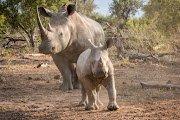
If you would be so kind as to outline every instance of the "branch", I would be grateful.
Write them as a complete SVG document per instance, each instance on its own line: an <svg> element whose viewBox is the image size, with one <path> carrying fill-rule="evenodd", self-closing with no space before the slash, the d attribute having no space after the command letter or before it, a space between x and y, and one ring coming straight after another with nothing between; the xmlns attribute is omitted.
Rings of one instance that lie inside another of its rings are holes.
<svg viewBox="0 0 180 120"><path fill-rule="evenodd" d="M143 89L144 88L152 88L165 89L163 88L168 89L180 89L180 85L176 85L168 83L162 84L155 84L143 82L140 82L140 83Z"/></svg>
<svg viewBox="0 0 180 120"><path fill-rule="evenodd" d="M18 24L25 32L28 36L30 36L28 31L23 27L25 26L22 26L18 21Z"/></svg>
<svg viewBox="0 0 180 120"><path fill-rule="evenodd" d="M176 55L178 53L176 52L170 52L168 53L160 53L159 52L158 57L162 57L166 55Z"/></svg>
<svg viewBox="0 0 180 120"><path fill-rule="evenodd" d="M4 39L8 38L12 38L8 36L7 36L3 38L3 37L0 36L0 38Z"/></svg>
<svg viewBox="0 0 180 120"><path fill-rule="evenodd" d="M2 39L4 39L8 38L8 42L1 47L6 47L10 42L14 42L14 43L18 41L27 41L25 39L19 38L13 38L8 36L4 38ZM1 35L0 38L2 38Z"/></svg>
<svg viewBox="0 0 180 120"><path fill-rule="evenodd" d="M0 36L0 38L4 39L11 38L9 35L0 28L0 29L2 33L3 34L7 37L4 37Z"/></svg>
<svg viewBox="0 0 180 120"><path fill-rule="evenodd" d="M128 53L124 54L125 59L127 57L129 57L131 59L146 59L150 60L149 56L150 57L152 56L149 54L135 53Z"/></svg>
<svg viewBox="0 0 180 120"><path fill-rule="evenodd" d="M6 34L1 28L0 29L3 34Z"/></svg>
<svg viewBox="0 0 180 120"><path fill-rule="evenodd" d="M26 38L20 30L18 28L18 31L23 37L26 41L27 42L27 46L30 47L28 40Z"/></svg>
<svg viewBox="0 0 180 120"><path fill-rule="evenodd" d="M148 53L149 52L151 57L157 62L171 64L180 64L180 60L169 60L168 58L164 57L158 57L160 56L171 55L176 54L176 52L166 53L162 53L158 55L153 55L148 49Z"/></svg>

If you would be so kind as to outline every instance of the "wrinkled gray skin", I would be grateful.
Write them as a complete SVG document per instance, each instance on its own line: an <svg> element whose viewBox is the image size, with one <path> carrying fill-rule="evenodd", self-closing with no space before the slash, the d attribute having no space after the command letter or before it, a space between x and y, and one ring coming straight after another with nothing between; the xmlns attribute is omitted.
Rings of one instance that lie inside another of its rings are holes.
<svg viewBox="0 0 180 120"><path fill-rule="evenodd" d="M98 109L100 107L97 105L102 105L102 103L99 99L99 90L101 85L102 85L107 89L109 98L109 104L107 108L110 110L117 110L119 107L116 102L116 93L114 77L114 70L113 65L108 56L108 52L107 49L112 46L113 42L114 41L108 40L104 46L95 46L94 44L90 42L91 43L91 47L82 53L79 57L77 63L77 69L76 69L78 77L82 85L81 91L82 93L82 99L79 105L82 106L86 105L85 109L88 110L94 109Z"/></svg>
<svg viewBox="0 0 180 120"><path fill-rule="evenodd" d="M41 37L42 41L39 47L39 52L45 54L49 54L52 56L53 60L57 67L60 71L63 77L63 82L60 86L60 89L65 91L68 90L77 89L81 87L79 82L77 76L75 68L77 60L80 54L90 46L89 42L87 41L89 37L91 39L93 43L97 44L101 42L104 42L104 33L101 26L95 21L84 16L80 14L75 11L75 5L70 5L68 6L63 6L57 13L53 13L50 11L42 7L39 8L41 15L45 16L50 18L50 22L47 27L47 29L45 29L42 25L39 15L38 8L37 9L37 19L39 28L41 33Z"/></svg>

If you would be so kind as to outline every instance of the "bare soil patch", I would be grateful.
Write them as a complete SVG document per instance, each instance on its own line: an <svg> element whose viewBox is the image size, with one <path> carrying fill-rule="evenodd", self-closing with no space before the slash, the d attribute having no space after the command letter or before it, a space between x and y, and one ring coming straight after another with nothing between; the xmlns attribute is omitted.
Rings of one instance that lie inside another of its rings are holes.
<svg viewBox="0 0 180 120"><path fill-rule="evenodd" d="M10 120L33 119L44 119L48 120L61 119L83 119L87 120L100 119L117 119L121 120L128 119L130 120L135 119L139 120L146 119L169 119L171 120L180 119L180 90L152 89L143 89L140 84L141 81L145 82L156 83L165 83L170 80L174 84L180 85L180 66L165 66L152 64L142 63L132 64L134 63L114 63L115 71L115 75L117 94L117 102L120 107L118 111L107 111L108 97L107 92L103 87L100 94L101 99L104 104L99 110L85 111L84 107L79 107L78 104L81 98L81 94L80 90L74 90L65 92L59 90L59 86L62 82L62 77L60 73L49 56L44 56L36 57L30 56L27 58L18 57L7 57L1 58L0 63L0 120ZM38 68L36 67L42 63L48 64L44 67L42 66ZM58 74L61 77L57 77Z"/></svg>

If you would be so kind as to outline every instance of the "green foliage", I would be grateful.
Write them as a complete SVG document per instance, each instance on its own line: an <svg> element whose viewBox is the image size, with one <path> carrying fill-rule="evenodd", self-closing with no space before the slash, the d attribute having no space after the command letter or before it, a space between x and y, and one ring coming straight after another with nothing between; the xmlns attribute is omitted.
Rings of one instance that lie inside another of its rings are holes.
<svg viewBox="0 0 180 120"><path fill-rule="evenodd" d="M129 58L130 57L127 57L123 59L123 61L124 63L128 63L130 61Z"/></svg>
<svg viewBox="0 0 180 120"><path fill-rule="evenodd" d="M154 21L157 28L162 34L166 35L170 35L175 34L179 32L180 22L180 16L179 12L180 8L180 0L150 0L147 5L144 6L143 9L145 13L145 16L149 22L150 22Z"/></svg>
<svg viewBox="0 0 180 120"><path fill-rule="evenodd" d="M0 1L0 26L3 31L6 31L7 29L7 28L12 30L12 29L22 33L22 34L26 34L26 35L29 39L31 43L32 47L35 47L34 42L35 28L37 27L36 16L36 9L37 5L39 6L43 6L51 10L52 11L58 11L61 7L63 5L66 3L66 4L70 4L73 0L50 0L52 1L46 0L40 0L42 1L36 0L2 0L4 1ZM43 24L45 24L49 21L47 20L49 19L45 18L42 20Z"/></svg>
<svg viewBox="0 0 180 120"><path fill-rule="evenodd" d="M160 32L158 31L157 26L156 26L154 21L153 20L150 22L146 20L148 19L142 18L139 19L135 18L131 20L129 20L126 24L126 28L128 28L129 39L126 41L125 45L131 48L135 48L137 50L144 51L142 52L147 52L147 50L153 52L155 46L157 46L161 44L167 44L166 40L164 38Z"/></svg>
<svg viewBox="0 0 180 120"><path fill-rule="evenodd" d="M41 0L43 1L35 0L24 0L26 1L20 0L5 0L7 1L3 1L1 5L3 6L3 11L5 12L1 13L7 18L7 20L13 28L17 28L19 26L18 23L21 23L25 28L26 29L33 29L34 25L35 23L36 25L36 7L37 5L42 6L44 6L48 8L53 11L57 11L64 3L69 3L69 1L67 0L50 0L52 1L46 0Z"/></svg>
<svg viewBox="0 0 180 120"><path fill-rule="evenodd" d="M87 17L91 17L94 9L97 7L93 2L95 0L76 0L77 4L77 11L84 15L89 16Z"/></svg>
<svg viewBox="0 0 180 120"><path fill-rule="evenodd" d="M121 29L129 19L131 15L132 16L135 15L136 11L137 13L137 9L138 9L142 6L142 2L144 1L141 0L113 0L113 1L109 8L110 11L112 16L116 19L118 19L115 21L121 21Z"/></svg>
<svg viewBox="0 0 180 120"><path fill-rule="evenodd" d="M100 14L96 13L95 13L91 15L91 18L101 24L108 22L112 21L111 20L110 16L104 16Z"/></svg>
<svg viewBox="0 0 180 120"><path fill-rule="evenodd" d="M6 17L4 15L0 15L0 27L3 31L7 31L8 26L9 26L7 22L6 21Z"/></svg>
<svg viewBox="0 0 180 120"><path fill-rule="evenodd" d="M2 48L0 51L0 56L2 57L7 56L13 52L10 50L9 50Z"/></svg>

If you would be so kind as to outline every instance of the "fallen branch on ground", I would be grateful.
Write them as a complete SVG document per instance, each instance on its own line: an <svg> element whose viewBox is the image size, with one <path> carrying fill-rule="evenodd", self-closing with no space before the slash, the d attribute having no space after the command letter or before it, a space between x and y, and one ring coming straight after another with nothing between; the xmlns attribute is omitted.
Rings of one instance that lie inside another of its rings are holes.
<svg viewBox="0 0 180 120"><path fill-rule="evenodd" d="M176 85L168 83L160 84L155 84L144 82L140 82L140 83L143 89L144 88L152 88L165 89L174 89L172 90L176 89L180 89L180 85Z"/></svg>
<svg viewBox="0 0 180 120"><path fill-rule="evenodd" d="M153 59L154 60L156 61L154 62L158 62L168 64L180 64L180 60L169 60L168 58L164 57L161 56L170 55L176 55L177 53L177 52L163 53L159 53L161 54L153 55L150 51L151 56Z"/></svg>
<svg viewBox="0 0 180 120"><path fill-rule="evenodd" d="M130 60L136 59L149 60L157 63L161 63L175 65L177 64L180 65L180 60L170 60L166 57L164 57L162 56L169 55L175 55L178 53L176 52L162 53L161 53L154 55L150 52L150 54L135 53L125 53L123 56L123 58L125 58L129 57Z"/></svg>
<svg viewBox="0 0 180 120"><path fill-rule="evenodd" d="M176 55L178 53L176 52L170 52L168 53L161 53L157 54L158 57L162 57L166 55Z"/></svg>
<svg viewBox="0 0 180 120"><path fill-rule="evenodd" d="M135 53L125 53L124 55L124 59L125 58L129 57L129 59L149 59L151 58L148 58L152 56L149 54Z"/></svg>
<svg viewBox="0 0 180 120"><path fill-rule="evenodd" d="M44 54L25 54L25 56L33 56L34 57L45 56Z"/></svg>
<svg viewBox="0 0 180 120"><path fill-rule="evenodd" d="M3 44L2 48L3 47L4 47L8 46L10 42L13 42L14 43L18 41L27 41L21 37L12 37L4 32L1 28L0 31L3 32L1 33L5 35L5 37L0 36L0 38L4 39L8 39L7 43Z"/></svg>

